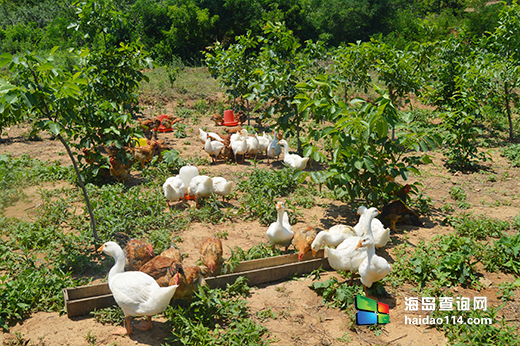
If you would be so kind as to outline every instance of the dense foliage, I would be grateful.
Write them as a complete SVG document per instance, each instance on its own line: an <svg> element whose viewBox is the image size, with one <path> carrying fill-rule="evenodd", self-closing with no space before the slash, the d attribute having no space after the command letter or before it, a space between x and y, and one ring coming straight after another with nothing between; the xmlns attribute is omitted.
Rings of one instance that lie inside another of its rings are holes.
<svg viewBox="0 0 520 346"><path fill-rule="evenodd" d="M226 45L238 35L244 35L250 29L255 34L261 33L261 24L267 21L278 22L284 21L300 42L309 40L325 42L329 46L337 46L343 43L353 43L359 40L367 41L371 36L381 34L387 35L389 41L401 46L413 40L431 40L433 36L446 34L455 28L466 25L472 35L480 36L486 31L492 31L497 24L497 14L503 3L489 5L483 0L434 1L426 0L405 1L401 0L292 0L288 1L274 0L168 0L164 1L146 0L128 0L122 1L104 0L96 2L96 7L101 10L111 7L126 14L122 20L117 22L120 32L134 40L139 39L154 58L164 63L170 63L174 55L188 61L200 61L202 49L218 40ZM102 38L86 37L78 32L66 30L76 17L77 10L83 7L84 2L57 1L5 0L0 5L0 51L13 53L29 49L49 49L55 46L79 48L87 43L101 44ZM469 7L475 11L465 11Z"/></svg>

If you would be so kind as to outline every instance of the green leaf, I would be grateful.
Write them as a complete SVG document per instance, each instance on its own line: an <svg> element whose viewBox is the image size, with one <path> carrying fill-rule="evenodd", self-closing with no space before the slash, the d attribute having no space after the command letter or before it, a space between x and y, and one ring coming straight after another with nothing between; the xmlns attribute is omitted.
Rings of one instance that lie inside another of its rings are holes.
<svg viewBox="0 0 520 346"><path fill-rule="evenodd" d="M49 130L52 131L50 132L57 136L59 135L61 130L61 126L60 125L53 122L50 122L48 126L49 126Z"/></svg>

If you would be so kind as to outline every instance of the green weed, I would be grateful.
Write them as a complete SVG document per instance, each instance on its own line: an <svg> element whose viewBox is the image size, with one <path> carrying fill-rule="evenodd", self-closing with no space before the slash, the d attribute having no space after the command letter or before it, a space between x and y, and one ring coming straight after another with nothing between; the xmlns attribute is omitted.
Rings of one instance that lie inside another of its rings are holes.
<svg viewBox="0 0 520 346"><path fill-rule="evenodd" d="M200 288L190 305L184 308L179 305L174 307L169 306L164 313L172 328L173 337L167 340L175 345L230 345L234 344L255 345L263 345L269 343L268 333L267 329L251 320L247 302L242 299L250 293L243 278L238 280L232 285L228 285L226 290L218 289Z"/></svg>
<svg viewBox="0 0 520 346"><path fill-rule="evenodd" d="M298 185L297 181L294 177L294 171L287 168L275 171L270 170L255 168L245 171L238 175L240 179L236 187L236 191L240 192L244 192L240 197L239 201L240 205L240 212L248 219L258 219L262 225L268 225L276 220L275 199L287 196L295 191ZM287 200L286 209L291 209L291 201ZM290 219L294 219L294 215L289 214Z"/></svg>
<svg viewBox="0 0 520 346"><path fill-rule="evenodd" d="M520 144L512 144L508 146L506 146L501 148L500 152L501 156L505 157L510 163L513 167L520 167Z"/></svg>
<svg viewBox="0 0 520 346"><path fill-rule="evenodd" d="M103 325L107 324L118 325L123 325L125 321L125 317L122 309L117 306L109 307L102 309L96 309L89 314L94 316L95 320Z"/></svg>
<svg viewBox="0 0 520 346"><path fill-rule="evenodd" d="M486 310L479 310L471 309L467 311L459 311L455 310L449 311L443 311L435 310L432 315L433 318L439 318L450 323L443 323L435 325L437 329L443 331L450 344L465 345L487 345L491 344L504 345L520 345L520 337L514 326L506 322L505 318L499 316L499 312L503 305L496 308L488 306ZM466 323L469 318L478 321L482 323ZM453 323L453 321L459 321L463 323Z"/></svg>
<svg viewBox="0 0 520 346"><path fill-rule="evenodd" d="M465 201L465 200L467 196L463 188L462 188L458 186L453 186L455 187L450 188L449 193L452 198L456 201Z"/></svg>
<svg viewBox="0 0 520 346"><path fill-rule="evenodd" d="M510 227L510 222L490 219L483 216L479 217L474 217L468 214L464 214L460 216L448 216L444 222L449 225L455 228L455 231L462 236L468 236L473 239L481 240L490 237L498 238L504 235L504 231L507 231Z"/></svg>
<svg viewBox="0 0 520 346"><path fill-rule="evenodd" d="M256 259L272 257L280 255L280 251L274 248L269 245L264 243L261 243L257 245L252 247L246 251L241 248L237 246L230 248L231 254L224 266L222 270L222 274L232 273L238 264L243 261L247 261Z"/></svg>

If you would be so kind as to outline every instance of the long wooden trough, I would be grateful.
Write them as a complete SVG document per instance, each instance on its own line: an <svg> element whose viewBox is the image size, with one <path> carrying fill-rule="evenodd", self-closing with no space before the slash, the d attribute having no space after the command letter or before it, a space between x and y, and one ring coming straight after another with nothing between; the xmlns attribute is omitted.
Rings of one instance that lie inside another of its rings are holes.
<svg viewBox="0 0 520 346"><path fill-rule="evenodd" d="M294 254L278 256L241 262L234 268L234 272L230 274L225 274L213 277L208 277L205 279L207 284L210 288L225 288L228 284L232 284L240 276L247 277L249 285L257 285L279 280L296 275L306 274L320 268L327 270L331 269L327 258L324 257L324 250L320 250L313 259L311 252L307 253L302 261L298 261L298 255ZM63 289L64 301L68 318L87 314L96 309L100 309L111 306L116 304L107 283L103 283Z"/></svg>

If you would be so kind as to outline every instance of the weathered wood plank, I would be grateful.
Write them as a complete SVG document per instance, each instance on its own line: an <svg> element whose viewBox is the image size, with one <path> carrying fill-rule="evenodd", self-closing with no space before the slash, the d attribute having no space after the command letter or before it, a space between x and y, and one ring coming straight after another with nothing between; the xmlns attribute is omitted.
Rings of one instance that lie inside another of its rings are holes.
<svg viewBox="0 0 520 346"><path fill-rule="evenodd" d="M282 255L278 256L247 261L241 262L234 268L233 273L237 273L246 271L276 266L286 264L299 262L298 258L298 254L291 254L287 255ZM324 249L322 249L317 252L315 257L312 256L312 252L307 252L304 257L302 261L310 260L314 258L324 258Z"/></svg>
<svg viewBox="0 0 520 346"><path fill-rule="evenodd" d="M225 288L227 284L232 284L240 276L247 277L249 285L256 285L269 282L276 281L295 275L305 274L317 269L321 268L326 270L331 269L327 258L319 258L306 261L302 261L295 263L284 264L276 266L251 270L237 273L227 274L206 278L206 282L210 288Z"/></svg>
<svg viewBox="0 0 520 346"><path fill-rule="evenodd" d="M108 307L116 304L116 303L111 293L107 294L72 300L67 301L66 304L67 315L69 318L77 316L84 315L88 314L96 309L100 309Z"/></svg>
<svg viewBox="0 0 520 346"><path fill-rule="evenodd" d="M70 300L75 300L88 297L97 296L108 294L112 294L110 290L107 283L100 283L102 284L97 284L81 286L72 288L67 288L68 298Z"/></svg>

